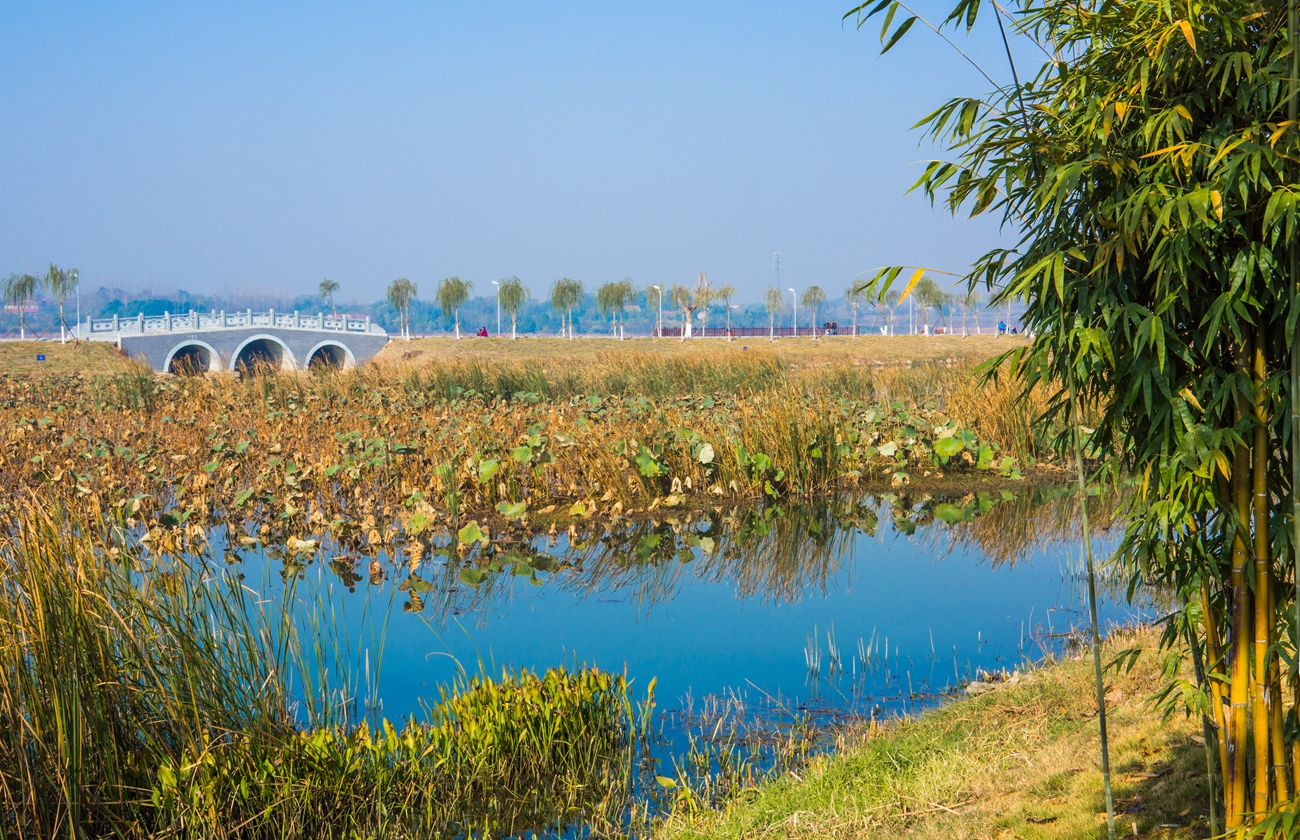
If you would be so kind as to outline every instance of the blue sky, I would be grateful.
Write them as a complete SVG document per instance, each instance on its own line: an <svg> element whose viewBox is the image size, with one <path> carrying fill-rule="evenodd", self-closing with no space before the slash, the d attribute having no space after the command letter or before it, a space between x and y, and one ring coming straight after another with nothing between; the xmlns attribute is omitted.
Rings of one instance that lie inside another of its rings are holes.
<svg viewBox="0 0 1300 840"><path fill-rule="evenodd" d="M906 189L921 171L915 161L934 155L908 127L950 95L979 93L987 84L952 50L917 26L898 48L879 58L876 24L859 31L839 20L852 3L810 0L794 3L247 3L6 3L0 6L0 255L0 271L41 271L49 260L81 269L84 287L311 292L324 276L340 281L345 299L373 299L394 276L409 276L429 298L439 278L457 273L488 294L491 280L517 273L541 297L556 276L576 277L591 285L628 276L639 284L692 282L700 269L755 302L773 278L772 252L781 252L783 286L819 284L836 295L860 272L894 262L960 270L999 238L993 221L954 221ZM1006 73L996 32L988 27L963 43L1000 80ZM948 4L924 3L919 7L939 18Z"/></svg>

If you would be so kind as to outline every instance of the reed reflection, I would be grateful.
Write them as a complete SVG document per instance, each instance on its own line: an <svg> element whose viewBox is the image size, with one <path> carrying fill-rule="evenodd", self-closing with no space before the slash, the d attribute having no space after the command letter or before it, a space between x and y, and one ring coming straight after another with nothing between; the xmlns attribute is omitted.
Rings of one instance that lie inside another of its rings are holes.
<svg viewBox="0 0 1300 840"><path fill-rule="evenodd" d="M977 554L993 567L1012 566L1052 543L1067 543L1077 538L1077 501L1067 488L1038 488L1016 493L969 493L961 495L891 494L876 496L834 496L812 501L659 512L649 517L572 520L565 529L520 521L493 533L474 524L471 533L432 530L387 540L393 547L375 552L327 532L310 541L296 540L259 546L262 554L279 563L282 576L296 575L319 561L348 589L397 587L406 613L419 613L439 627L452 617L479 617L508 606L519 582L558 589L592 599L615 592L644 612L673 599L685 585L700 581L731 584L738 598L780 604L823 592L850 567L857 537L912 540L937 560L955 551ZM1125 504L1122 493L1090 500L1090 510L1101 531L1117 526ZM250 539L226 533L211 542L229 547L226 559L239 559L238 543Z"/></svg>

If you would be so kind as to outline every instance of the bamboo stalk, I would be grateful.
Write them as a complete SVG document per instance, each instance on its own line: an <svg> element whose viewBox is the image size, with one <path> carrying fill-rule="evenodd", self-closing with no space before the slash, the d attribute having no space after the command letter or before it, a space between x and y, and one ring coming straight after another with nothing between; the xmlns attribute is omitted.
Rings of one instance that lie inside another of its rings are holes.
<svg viewBox="0 0 1300 840"><path fill-rule="evenodd" d="M1089 612L1092 629L1092 641L1095 685L1097 697L1104 796L1106 807L1108 836L1110 840L1115 840L1116 836L1110 768L1104 685L1100 646L1101 642L1099 630L1095 576L1095 568L1087 509L1086 481L1083 463L1078 406L1073 367L1069 374L1069 391L1079 498L1080 523L1083 535L1088 585Z"/></svg>
<svg viewBox="0 0 1300 840"><path fill-rule="evenodd" d="M1203 620L1206 630L1206 652L1208 660L1206 670L1212 697L1214 716L1218 729L1217 745L1219 754L1219 768L1228 767L1227 738L1229 730L1229 711L1226 705L1222 681L1214 678L1213 674L1224 671L1222 648L1218 632L1218 619L1214 612L1210 596L1208 581L1202 580L1202 602ZM1207 749L1211 748L1207 740Z"/></svg>
<svg viewBox="0 0 1300 840"><path fill-rule="evenodd" d="M1287 342L1291 352L1289 400L1291 415L1291 437L1289 451L1291 468L1292 523L1291 546L1294 556L1294 570L1296 633L1295 645L1297 668L1300 669L1300 344L1293 335L1287 335ZM1294 123L1300 115L1300 102L1297 84L1300 79L1300 51L1297 47L1297 28L1298 18L1295 0L1288 0L1288 41L1291 51L1288 108L1288 117ZM1287 323L1292 323L1300 300L1297 290L1300 279L1300 251L1293 231L1289 245L1290 293ZM1300 783L1300 743L1292 742L1292 766L1297 782ZM1294 708L1300 711L1300 670L1291 677L1297 692ZM1278 701L1280 706L1281 696L1279 692Z"/></svg>
<svg viewBox="0 0 1300 840"><path fill-rule="evenodd" d="M1300 739L1292 741L1291 748L1291 753L1293 776L1296 781L1300 784L1300 775L1297 775L1297 771L1300 771ZM1291 678L1291 684L1293 705L1292 706L1293 710L1300 711L1300 678L1297 678L1296 674L1292 673Z"/></svg>
<svg viewBox="0 0 1300 840"><path fill-rule="evenodd" d="M1254 792L1254 820L1256 824L1262 821L1269 808L1271 791L1270 776L1271 719L1269 685L1272 620L1271 569L1268 524L1268 498L1267 477L1269 450L1267 419L1263 389L1266 372L1263 327L1257 325L1254 343L1254 426L1252 453L1252 505L1254 536L1254 666L1251 679L1253 700L1252 717Z"/></svg>
<svg viewBox="0 0 1300 840"><path fill-rule="evenodd" d="M1271 715L1271 744L1273 759L1273 769L1275 803L1279 805L1289 802L1291 797L1291 781L1288 766L1288 756L1285 744L1284 717L1279 664L1276 657L1272 657L1268 679Z"/></svg>
<svg viewBox="0 0 1300 840"><path fill-rule="evenodd" d="M1285 706L1281 683L1281 667L1279 658L1275 653L1270 656L1267 686L1269 699L1273 781L1274 785L1275 806L1290 802L1292 780L1288 764L1289 756L1285 740ZM1278 590L1270 576L1269 587L1269 616L1276 620L1276 604ZM1270 625L1270 643L1277 641L1273 634L1275 625Z"/></svg>
<svg viewBox="0 0 1300 840"><path fill-rule="evenodd" d="M1246 745L1249 732L1250 663L1250 641L1248 627L1253 615L1246 571L1248 549L1245 540L1250 518L1249 451L1245 443L1234 446L1231 480L1235 515L1232 548L1232 613L1231 617L1232 649L1230 680L1231 722L1227 749L1229 761L1225 766L1226 823L1230 830L1244 826L1247 805L1247 764ZM1238 427L1245 420L1246 412L1243 397L1237 395L1235 411ZM1241 347L1235 351L1239 371L1244 371L1247 364Z"/></svg>
<svg viewBox="0 0 1300 840"><path fill-rule="evenodd" d="M1205 746L1207 769L1207 784L1209 792L1209 829L1211 837L1219 834L1216 810L1218 787L1216 760L1222 740L1218 735L1215 724L1210 714L1202 714L1202 727ZM1213 707L1219 707L1217 696L1200 648L1194 626L1189 619L1186 624L1186 632L1192 656L1195 675L1202 692L1208 689ZM1188 604L1184 602L1184 616L1189 614ZM1210 712L1217 717L1219 713L1212 707Z"/></svg>

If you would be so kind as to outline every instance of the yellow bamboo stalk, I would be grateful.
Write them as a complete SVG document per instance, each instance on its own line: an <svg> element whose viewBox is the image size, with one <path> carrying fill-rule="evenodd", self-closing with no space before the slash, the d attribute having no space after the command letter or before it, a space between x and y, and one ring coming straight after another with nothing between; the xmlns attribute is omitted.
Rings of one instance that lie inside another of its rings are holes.
<svg viewBox="0 0 1300 840"><path fill-rule="evenodd" d="M1280 805L1291 800L1291 780L1287 761L1288 757L1285 744L1284 723L1284 716L1279 666L1277 658L1273 657L1270 662L1269 685L1271 716L1271 734L1275 798L1275 804Z"/></svg>
<svg viewBox="0 0 1300 840"><path fill-rule="evenodd" d="M1275 807L1291 800L1291 776L1288 765L1289 756L1285 743L1285 723L1284 696L1282 692L1280 659L1276 656L1270 656L1268 678L1272 764ZM1275 581L1269 580L1269 615L1276 618L1277 585ZM1274 624L1270 631L1270 638L1273 643L1277 641Z"/></svg>
<svg viewBox="0 0 1300 840"><path fill-rule="evenodd" d="M1228 736L1228 761L1225 765L1225 798L1226 824L1230 830L1244 826L1247 806L1247 764L1246 745L1249 732L1250 665L1250 625L1254 619L1246 572L1248 549L1245 538L1250 518L1249 450L1246 444L1234 446L1231 481L1235 515L1231 572L1232 594L1232 610L1231 621L1233 653L1230 668L1231 721ZM1247 414L1244 400L1238 395L1235 408L1236 421L1239 426ZM1242 349L1237 347L1238 370L1245 370L1246 362Z"/></svg>
<svg viewBox="0 0 1300 840"><path fill-rule="evenodd" d="M1268 418L1263 399L1263 388L1266 371L1262 326L1257 328L1254 344L1253 380L1255 385L1252 477L1255 593L1254 602L1254 667L1251 676L1253 706L1252 716L1254 790L1253 807L1255 824L1261 823L1269 808L1272 789L1270 782L1271 713L1268 681L1270 673L1269 660L1272 627L1271 564L1269 540L1267 475L1269 452Z"/></svg>

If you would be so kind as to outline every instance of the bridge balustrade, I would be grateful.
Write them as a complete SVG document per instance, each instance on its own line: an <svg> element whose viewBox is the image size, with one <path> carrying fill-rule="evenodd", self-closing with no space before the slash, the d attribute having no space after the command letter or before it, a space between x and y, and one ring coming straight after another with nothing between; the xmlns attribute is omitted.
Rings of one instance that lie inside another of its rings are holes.
<svg viewBox="0 0 1300 840"><path fill-rule="evenodd" d="M72 331L82 339L116 337L122 335L140 335L149 333L186 332L257 327L261 326L274 328L340 332L357 334L384 333L383 329L366 317L362 319L344 315L277 313L273 310L262 312L246 310L238 312L219 312L201 313L194 311L182 314L165 313L161 316L138 316L128 319L117 316L99 319L89 318Z"/></svg>

